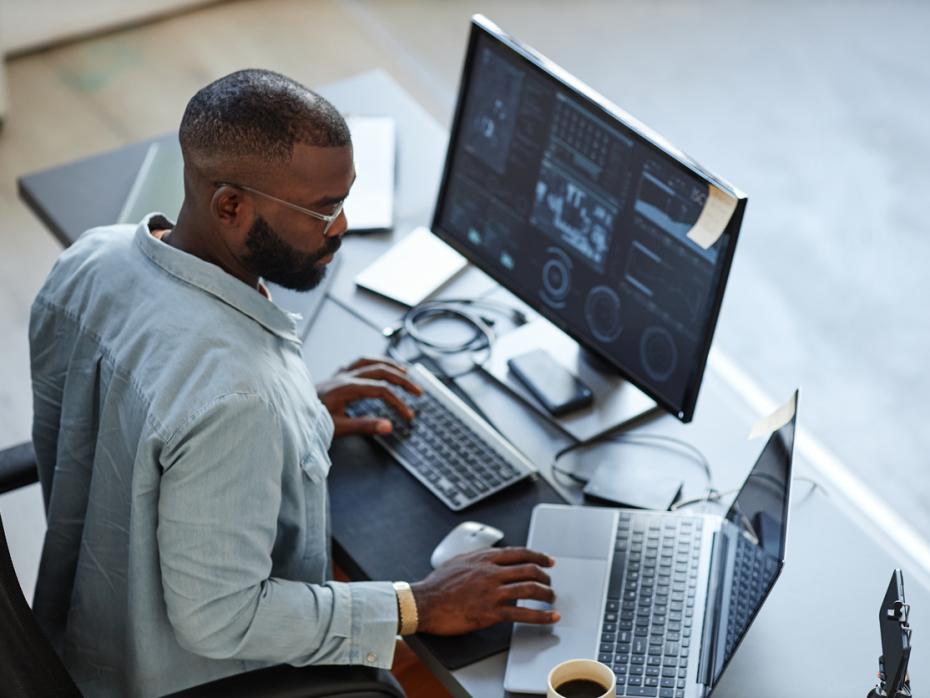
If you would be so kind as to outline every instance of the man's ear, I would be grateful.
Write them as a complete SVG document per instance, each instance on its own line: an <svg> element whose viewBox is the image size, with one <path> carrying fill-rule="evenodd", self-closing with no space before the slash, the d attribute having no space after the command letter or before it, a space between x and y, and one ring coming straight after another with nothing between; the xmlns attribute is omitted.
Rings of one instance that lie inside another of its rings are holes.
<svg viewBox="0 0 930 698"><path fill-rule="evenodd" d="M210 204L211 214L225 227L239 228L250 214L247 198L243 196L240 190L228 185L220 185L213 193Z"/></svg>

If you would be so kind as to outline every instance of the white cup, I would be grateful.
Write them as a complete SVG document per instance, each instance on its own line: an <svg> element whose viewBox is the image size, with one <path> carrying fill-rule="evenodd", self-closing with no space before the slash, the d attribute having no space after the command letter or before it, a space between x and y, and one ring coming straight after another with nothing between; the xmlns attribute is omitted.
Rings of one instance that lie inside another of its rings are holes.
<svg viewBox="0 0 930 698"><path fill-rule="evenodd" d="M598 696L598 698L616 698L616 680L613 671L607 666L597 661L588 659L573 659L561 663L550 671L547 684L547 698L565 698L555 689L568 681L586 679L608 687L606 691Z"/></svg>

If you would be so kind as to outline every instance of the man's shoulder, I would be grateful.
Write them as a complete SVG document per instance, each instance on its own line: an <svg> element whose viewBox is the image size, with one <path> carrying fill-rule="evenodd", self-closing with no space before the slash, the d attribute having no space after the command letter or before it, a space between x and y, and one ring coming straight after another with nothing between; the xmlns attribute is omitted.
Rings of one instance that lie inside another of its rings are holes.
<svg viewBox="0 0 930 698"><path fill-rule="evenodd" d="M92 228L84 233L58 257L39 292L39 297L50 300L58 296L67 297L74 293L76 287L93 281L100 267L125 268L132 243L135 226L121 224Z"/></svg>
<svg viewBox="0 0 930 698"><path fill-rule="evenodd" d="M138 224L112 224L114 225L97 226L86 231L68 248L63 252L59 259L64 261L88 259L100 259L124 252L131 246L134 235L138 227Z"/></svg>

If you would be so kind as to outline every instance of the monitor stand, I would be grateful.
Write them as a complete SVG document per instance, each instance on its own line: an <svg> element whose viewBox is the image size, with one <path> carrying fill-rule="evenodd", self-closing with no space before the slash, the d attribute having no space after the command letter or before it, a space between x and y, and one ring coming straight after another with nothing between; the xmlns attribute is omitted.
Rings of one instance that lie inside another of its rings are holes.
<svg viewBox="0 0 930 698"><path fill-rule="evenodd" d="M543 417L575 439L583 441L616 428L659 409L654 401L621 377L601 360L583 349L571 338L545 319L538 318L497 338L490 357L483 368L509 391L523 400ZM594 393L594 404L561 417L553 417L512 374L506 364L510 358L537 348L544 348L549 354L588 385Z"/></svg>

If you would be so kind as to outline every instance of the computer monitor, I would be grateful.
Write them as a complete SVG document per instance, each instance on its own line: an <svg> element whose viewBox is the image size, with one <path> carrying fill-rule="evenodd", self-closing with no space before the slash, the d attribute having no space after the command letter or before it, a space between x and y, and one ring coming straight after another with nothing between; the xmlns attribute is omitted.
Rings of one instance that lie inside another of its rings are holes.
<svg viewBox="0 0 930 698"><path fill-rule="evenodd" d="M474 16L444 169L431 231L683 422L692 418L746 202L746 196L713 175L630 116L540 54L512 39L483 16ZM719 238L706 249L689 237L711 194L734 199L735 207Z"/></svg>

